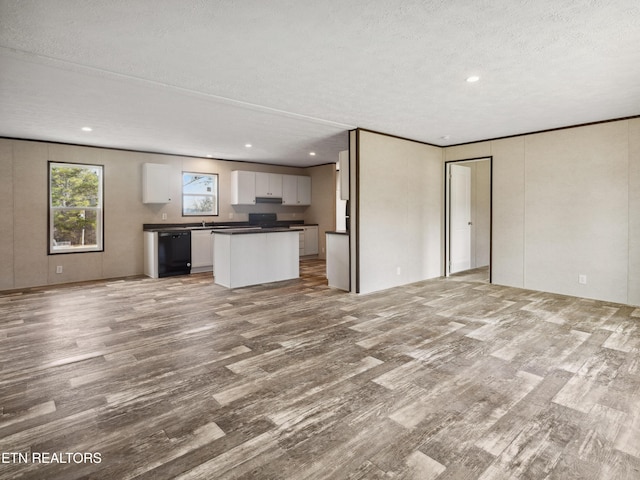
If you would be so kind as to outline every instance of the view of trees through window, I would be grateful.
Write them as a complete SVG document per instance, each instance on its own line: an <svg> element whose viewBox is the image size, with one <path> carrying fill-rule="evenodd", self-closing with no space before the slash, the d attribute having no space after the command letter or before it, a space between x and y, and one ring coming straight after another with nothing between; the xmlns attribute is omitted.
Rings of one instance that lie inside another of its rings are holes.
<svg viewBox="0 0 640 480"><path fill-rule="evenodd" d="M49 171L50 195L50 253L56 253L78 251L91 251L102 250L102 166L55 163L51 162Z"/></svg>
<svg viewBox="0 0 640 480"><path fill-rule="evenodd" d="M207 174L188 172L183 172L183 184L182 188L183 200L183 216L189 216L218 215L218 174Z"/></svg>

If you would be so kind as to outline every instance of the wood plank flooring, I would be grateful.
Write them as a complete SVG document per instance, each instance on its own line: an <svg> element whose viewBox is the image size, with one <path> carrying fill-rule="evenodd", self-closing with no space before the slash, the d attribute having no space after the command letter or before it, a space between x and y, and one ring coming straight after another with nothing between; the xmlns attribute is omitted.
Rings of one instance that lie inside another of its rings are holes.
<svg viewBox="0 0 640 480"><path fill-rule="evenodd" d="M323 261L304 260L299 280L232 290L215 285L207 274L155 280L140 278L43 289L0 295L0 479L439 479L640 479L640 308L492 285L471 276L427 281L360 297L326 287ZM75 462L73 454L88 454L91 461Z"/></svg>

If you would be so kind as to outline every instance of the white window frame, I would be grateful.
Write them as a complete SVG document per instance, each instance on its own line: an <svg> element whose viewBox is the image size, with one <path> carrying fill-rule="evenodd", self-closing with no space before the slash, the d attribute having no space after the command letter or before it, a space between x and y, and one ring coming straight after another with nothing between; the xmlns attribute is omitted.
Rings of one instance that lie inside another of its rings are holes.
<svg viewBox="0 0 640 480"><path fill-rule="evenodd" d="M104 210L103 206L104 202L104 165L84 164L65 162L60 162L48 161L48 217L48 255L62 254L96 252L104 252ZM89 170L97 170L99 179L98 188L98 201L96 206L80 206L62 207L53 205L51 183L52 171L56 168L81 168ZM86 246L62 245L56 245L54 238L54 220L56 211L73 211L76 210L96 211L96 244Z"/></svg>
<svg viewBox="0 0 640 480"><path fill-rule="evenodd" d="M187 216L192 217L219 216L219 177L217 173L205 173L189 171L183 171L181 179L182 185L182 216L187 217ZM185 193L184 188L184 176L187 175L205 177L209 177L213 186L213 192L210 194L201 193L195 194ZM189 213L185 211L186 207L185 199L190 198L191 197L211 197L213 206L211 210L206 212Z"/></svg>

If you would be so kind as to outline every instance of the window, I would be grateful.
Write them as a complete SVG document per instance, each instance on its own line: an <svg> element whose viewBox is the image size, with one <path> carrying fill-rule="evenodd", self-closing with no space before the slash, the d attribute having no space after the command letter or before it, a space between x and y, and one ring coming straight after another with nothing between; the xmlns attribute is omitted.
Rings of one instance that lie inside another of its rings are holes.
<svg viewBox="0 0 640 480"><path fill-rule="evenodd" d="M218 215L218 175L189 172L183 172L182 177L182 202L183 216L209 216Z"/></svg>
<svg viewBox="0 0 640 480"><path fill-rule="evenodd" d="M103 251L103 166L67 163L49 162L49 254Z"/></svg>

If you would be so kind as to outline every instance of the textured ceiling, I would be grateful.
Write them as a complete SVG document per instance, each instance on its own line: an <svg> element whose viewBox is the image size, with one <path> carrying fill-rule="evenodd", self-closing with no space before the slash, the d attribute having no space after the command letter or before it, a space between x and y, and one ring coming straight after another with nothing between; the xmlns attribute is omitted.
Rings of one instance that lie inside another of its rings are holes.
<svg viewBox="0 0 640 480"><path fill-rule="evenodd" d="M346 129L361 127L440 145L448 145L640 114L640 3L636 0L597 1L593 0L465 0L374 1L350 0L285 1L105 0L0 0L0 135L190 155L294 165L311 165L337 161L337 151L347 148ZM469 84L464 79L475 73L481 81ZM83 125L93 126L93 133L80 132Z"/></svg>

